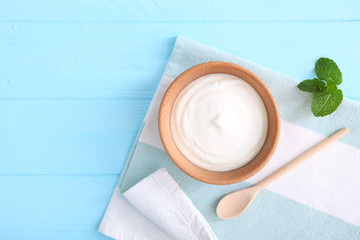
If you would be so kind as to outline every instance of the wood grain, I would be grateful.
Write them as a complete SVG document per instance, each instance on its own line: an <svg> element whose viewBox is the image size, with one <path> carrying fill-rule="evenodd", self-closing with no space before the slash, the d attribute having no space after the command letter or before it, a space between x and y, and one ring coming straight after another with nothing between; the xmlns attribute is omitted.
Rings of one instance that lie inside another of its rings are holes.
<svg viewBox="0 0 360 240"><path fill-rule="evenodd" d="M29 239L45 240L54 239L109 239L101 234L97 233L97 229L117 181L118 175L41 175L0 175L0 187L1 191L0 206L0 239L8 240Z"/></svg>
<svg viewBox="0 0 360 240"><path fill-rule="evenodd" d="M229 52L302 80L314 77L314 66L317 59L323 56L335 59L343 73L344 81L341 86L346 97L356 98L360 96L357 90L360 86L356 69L360 50L360 22L294 22L276 23L272 22L260 23L256 22L244 23L139 23L77 23L61 22L57 23L39 22L0 22L0 30L3 36L0 40L0 98L106 98L110 97L123 98L133 97L151 99L165 67L177 35L182 35Z"/></svg>
<svg viewBox="0 0 360 240"><path fill-rule="evenodd" d="M0 15L0 19L5 20L42 21L122 21L137 22L141 21L170 22L176 21L187 22L222 21L220 22L235 21L295 21L318 20L359 20L358 7L358 2L354 0L338 1L334 0L330 1L326 0L310 1L297 1L275 0L268 2L257 0L251 0L239 1L235 0L223 1L216 1L202 0L196 1L188 0L176 2L170 2L166 0L144 1L139 0L135 1L107 0L102 1L94 0L79 0L75 2L70 0L58 1L35 0L30 3L22 0L8 0L1 3L2 7L5 11Z"/></svg>
<svg viewBox="0 0 360 240"><path fill-rule="evenodd" d="M145 101L141 99L135 100L101 99L88 100L84 99L65 99L33 100L7 100L0 101L0 107L2 114L0 128L0 142L1 164L0 173L5 174L119 174L122 167L144 117L150 100Z"/></svg>

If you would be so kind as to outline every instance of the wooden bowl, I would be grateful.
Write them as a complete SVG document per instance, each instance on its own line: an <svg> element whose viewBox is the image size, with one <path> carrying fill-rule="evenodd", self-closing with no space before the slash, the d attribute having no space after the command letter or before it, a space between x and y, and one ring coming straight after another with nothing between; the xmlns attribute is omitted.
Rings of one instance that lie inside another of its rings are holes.
<svg viewBox="0 0 360 240"><path fill-rule="evenodd" d="M226 62L207 62L191 68L184 72L174 80L167 90L162 100L159 113L159 130L162 142L166 151L172 160L183 172L196 179L203 182L212 184L223 185L237 183L249 178L262 169L267 163L273 154L279 141L280 129L280 117L277 105L271 93L264 83L254 74L248 70L238 65ZM255 89L262 99L266 107L268 118L268 128L266 140L260 152L247 164L239 168L230 171L220 172L207 170L199 167L185 158L177 147L172 137L170 123L171 113L173 105L178 95L184 88L188 84L192 81L204 75L213 73L224 73L234 75L244 80L248 83Z"/></svg>

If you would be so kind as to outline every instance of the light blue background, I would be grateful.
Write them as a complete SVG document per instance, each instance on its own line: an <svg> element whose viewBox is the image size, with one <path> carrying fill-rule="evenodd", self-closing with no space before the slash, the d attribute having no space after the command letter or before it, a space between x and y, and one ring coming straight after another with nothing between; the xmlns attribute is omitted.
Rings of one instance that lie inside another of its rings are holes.
<svg viewBox="0 0 360 240"><path fill-rule="evenodd" d="M181 35L229 52L302 80L314 76L313 67L317 58L324 56L332 58L337 62L343 73L344 82L341 86L346 97L360 99L359 59L360 53L360 1L260 1L256 0L236 1L181 1L174 3L165 0L143 1L115 1L85 0L81 1L3 0L0 4L0 239L108 239L97 232L97 228L118 178L120 172L165 66L177 35Z"/></svg>

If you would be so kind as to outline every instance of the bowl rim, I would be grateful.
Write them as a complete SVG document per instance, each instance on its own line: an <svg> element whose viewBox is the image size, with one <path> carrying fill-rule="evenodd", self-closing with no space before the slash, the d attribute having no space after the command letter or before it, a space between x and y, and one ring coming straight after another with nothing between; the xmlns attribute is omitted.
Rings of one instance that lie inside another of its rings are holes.
<svg viewBox="0 0 360 240"><path fill-rule="evenodd" d="M279 111L275 100L272 94L263 81L252 72L245 68L233 63L217 61L212 61L199 64L190 68L182 73L170 84L163 97L159 108L158 123L160 137L164 147L170 158L182 171L193 178L206 183L218 185L226 185L240 182L249 178L261 170L268 162L272 156L278 144L280 135L280 125L281 123ZM262 99L265 105L268 117L268 132L263 146L258 154L247 164L239 168L228 171L212 171L204 169L194 164L187 159L183 155L177 147L172 137L171 130L171 113L173 105L179 93L192 81L203 75L211 74L212 73L225 73L237 76L249 83L258 93Z"/></svg>

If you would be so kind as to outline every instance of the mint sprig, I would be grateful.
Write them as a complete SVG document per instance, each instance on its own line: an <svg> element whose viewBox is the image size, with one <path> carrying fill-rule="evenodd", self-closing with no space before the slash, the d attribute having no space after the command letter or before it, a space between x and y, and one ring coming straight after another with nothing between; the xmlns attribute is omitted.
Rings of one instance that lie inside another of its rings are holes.
<svg viewBox="0 0 360 240"><path fill-rule="evenodd" d="M323 117L328 115L334 112L338 107L343 100L343 96L342 92L338 87L342 82L342 74L340 70L334 61L328 58L320 58L316 63L315 67L315 71L318 78L310 79L305 80L298 84L298 88L303 91L312 93L314 94L311 106L311 110L316 117Z"/></svg>
<svg viewBox="0 0 360 240"><path fill-rule="evenodd" d="M312 101L311 108L312 111L315 116L320 117L328 115L335 111L340 104L343 98L342 90L338 89L337 89L334 94L330 94L325 92L314 96Z"/></svg>

